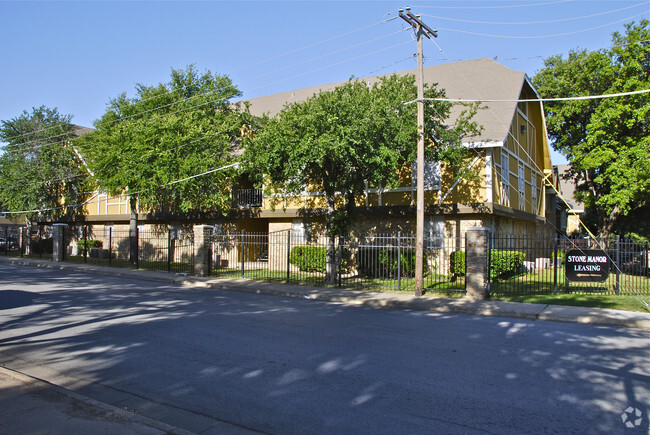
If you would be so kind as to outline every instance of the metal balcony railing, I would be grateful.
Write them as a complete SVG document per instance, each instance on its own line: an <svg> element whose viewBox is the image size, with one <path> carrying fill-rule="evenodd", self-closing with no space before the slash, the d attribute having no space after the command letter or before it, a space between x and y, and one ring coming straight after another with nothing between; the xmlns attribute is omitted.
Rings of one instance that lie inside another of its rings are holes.
<svg viewBox="0 0 650 435"><path fill-rule="evenodd" d="M240 208L263 207L263 193L262 189L235 189L233 192L233 206Z"/></svg>

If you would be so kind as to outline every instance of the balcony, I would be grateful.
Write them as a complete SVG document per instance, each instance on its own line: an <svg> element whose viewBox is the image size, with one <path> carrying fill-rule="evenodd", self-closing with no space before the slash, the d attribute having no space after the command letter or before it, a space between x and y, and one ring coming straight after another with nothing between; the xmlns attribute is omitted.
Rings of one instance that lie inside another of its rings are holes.
<svg viewBox="0 0 650 435"><path fill-rule="evenodd" d="M234 189L233 192L233 207L238 208L248 208L263 207L263 193L262 189Z"/></svg>

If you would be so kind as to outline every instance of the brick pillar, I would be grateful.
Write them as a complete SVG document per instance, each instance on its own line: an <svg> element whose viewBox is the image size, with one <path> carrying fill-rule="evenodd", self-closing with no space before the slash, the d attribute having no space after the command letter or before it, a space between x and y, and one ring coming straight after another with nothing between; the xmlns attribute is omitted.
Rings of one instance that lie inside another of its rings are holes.
<svg viewBox="0 0 650 435"><path fill-rule="evenodd" d="M193 227L194 239L194 274L197 276L209 276L210 272L210 256L211 252L210 245L210 241L213 227L205 225L196 225Z"/></svg>
<svg viewBox="0 0 650 435"><path fill-rule="evenodd" d="M488 261L489 239L490 232L488 228L476 227L467 230L465 238L466 244L466 297L475 300L484 300L488 295Z"/></svg>
<svg viewBox="0 0 650 435"><path fill-rule="evenodd" d="M64 233L67 226L66 224L54 224L52 232L53 232L53 261L58 262L64 261L65 247Z"/></svg>

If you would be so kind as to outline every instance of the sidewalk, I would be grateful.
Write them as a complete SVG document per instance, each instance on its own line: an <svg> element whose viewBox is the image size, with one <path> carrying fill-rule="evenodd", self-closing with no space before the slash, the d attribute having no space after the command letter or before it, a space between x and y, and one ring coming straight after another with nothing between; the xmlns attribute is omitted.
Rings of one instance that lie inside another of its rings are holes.
<svg viewBox="0 0 650 435"><path fill-rule="evenodd" d="M536 320L579 323L604 326L640 328L650 330L650 313L645 313L608 309L495 301L473 301L466 299L453 299L441 297L424 297L418 298L414 296L332 288L326 288L262 282L246 280L221 279L205 277L184 276L161 272L106 267L86 264L60 263L33 259L4 257L0 256L0 262L33 267L40 267L90 273L174 284L190 287L210 288L222 291L235 291L306 299L366 307L404 309L444 313L455 313Z"/></svg>
<svg viewBox="0 0 650 435"><path fill-rule="evenodd" d="M166 273L34 260L30 259L0 257L0 263L57 269L87 273L100 274L167 283L191 287L212 288L218 291L236 291L296 298L378 308L404 309L444 313L461 313L483 316L493 316L535 320L570 322L609 326L642 328L650 330L650 313L636 313L617 310L486 301L424 297L420 298L404 295L266 283L261 282L180 276ZM0 366L0 435L17 433L34 434L104 433L163 434L189 434L193 433L111 405L93 400L47 382ZM184 421L200 433L248 433L245 429L217 423L200 421L197 416L184 416L177 421Z"/></svg>
<svg viewBox="0 0 650 435"><path fill-rule="evenodd" d="M0 434L40 434L65 435L79 433L115 434L119 433L142 434L190 434L185 431L168 425L79 395L46 382L0 366Z"/></svg>

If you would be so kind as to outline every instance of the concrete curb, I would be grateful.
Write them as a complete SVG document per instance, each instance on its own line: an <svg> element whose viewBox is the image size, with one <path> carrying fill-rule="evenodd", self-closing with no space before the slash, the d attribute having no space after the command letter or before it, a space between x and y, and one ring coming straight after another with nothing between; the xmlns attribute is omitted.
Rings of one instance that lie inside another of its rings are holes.
<svg viewBox="0 0 650 435"><path fill-rule="evenodd" d="M603 326L637 328L650 330L650 313L643 313L609 309L495 301L475 301L467 299L453 299L438 297L426 297L418 298L414 296L375 292L268 283L248 280L220 279L178 275L169 273L107 267L84 264L56 263L51 261L6 257L0 257L0 262L24 266L65 270L83 273L93 273L117 277L175 284L192 288L207 288L224 291L234 291L296 298L374 308L387 308L434 312L446 314L459 313L472 315L587 324Z"/></svg>

